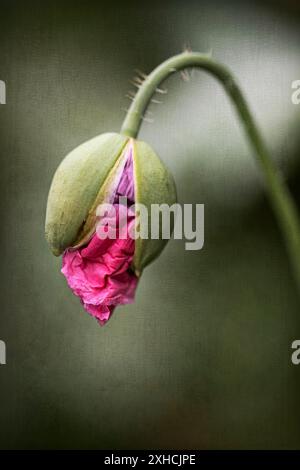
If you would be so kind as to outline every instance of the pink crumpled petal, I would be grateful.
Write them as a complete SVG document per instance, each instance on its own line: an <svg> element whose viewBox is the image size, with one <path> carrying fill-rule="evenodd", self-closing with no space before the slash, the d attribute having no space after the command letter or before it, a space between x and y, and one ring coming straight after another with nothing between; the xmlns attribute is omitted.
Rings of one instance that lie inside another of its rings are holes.
<svg viewBox="0 0 300 470"><path fill-rule="evenodd" d="M133 170L132 148L130 145L128 152L128 154L124 168L121 179L118 186L115 197L115 202L118 202L119 195L120 196L126 197L128 201L128 205L133 204L135 200Z"/></svg>
<svg viewBox="0 0 300 470"><path fill-rule="evenodd" d="M133 302L138 280L130 268L133 258L135 246L135 241L127 235L133 227L135 222L134 212L128 207L117 205L118 196L126 196L131 205L134 201L133 169L131 148L129 148L128 155L121 179L116 190L114 207L118 216L121 212L123 218L125 209L127 213L127 225L120 229L117 224L116 239L107 238L101 239L95 234L86 246L76 249L69 249L64 252L62 271L66 278L69 286L80 299L86 311L96 318L101 325L105 324L111 316L116 306ZM123 229L127 232L124 238Z"/></svg>

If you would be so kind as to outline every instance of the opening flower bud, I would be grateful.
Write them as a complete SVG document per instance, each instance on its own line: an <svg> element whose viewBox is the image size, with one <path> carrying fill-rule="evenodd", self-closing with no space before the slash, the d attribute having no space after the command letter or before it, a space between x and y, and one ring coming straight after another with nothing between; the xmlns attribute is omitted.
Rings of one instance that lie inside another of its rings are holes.
<svg viewBox="0 0 300 470"><path fill-rule="evenodd" d="M151 204L166 204L171 205L176 202L176 192L173 178L152 149L145 143L117 134L104 134L74 149L62 162L55 173L48 197L46 220L46 237L52 251L56 255L63 254L63 266L62 271L75 295L79 296L86 310L102 324L109 319L116 305L129 303L133 301L138 279L144 268L159 255L167 242L161 235L158 239L152 240L149 230L151 226ZM146 219L139 216L138 208L142 204L146 211ZM104 236L107 230L111 230L114 236ZM110 211L100 211L110 203ZM138 232L139 236L131 237ZM125 200L126 206L121 202Z"/></svg>

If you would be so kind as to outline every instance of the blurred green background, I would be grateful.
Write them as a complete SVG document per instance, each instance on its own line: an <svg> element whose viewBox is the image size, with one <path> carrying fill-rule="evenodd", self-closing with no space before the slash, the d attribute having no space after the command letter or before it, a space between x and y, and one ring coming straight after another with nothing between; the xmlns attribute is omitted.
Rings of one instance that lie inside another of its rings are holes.
<svg viewBox="0 0 300 470"><path fill-rule="evenodd" d="M300 78L300 9L296 2L172 1L157 2L49 1L0 0L0 78L7 84L7 104L0 107L1 203L1 295L0 338L7 343L7 365L0 367L0 448L170 448L226 449L237 448L300 448L300 367L291 365L291 341L300 338L299 302L282 240L264 193L261 177L232 109L218 83L196 70L188 84L178 76L169 79L163 105L153 106L154 124L143 123L140 137L153 146L175 176L180 203L205 203L205 247L199 252L184 251L184 242L171 240L161 257L145 271L138 289L135 304L118 309L107 326L101 328L83 309L60 273L61 260L52 256L44 239L44 217L48 190L54 171L65 154L80 143L100 133L119 130L129 104L125 97L136 68L148 72L187 43L195 50L208 52L231 68L239 80L272 151L300 205L300 107L291 104L291 82Z"/></svg>

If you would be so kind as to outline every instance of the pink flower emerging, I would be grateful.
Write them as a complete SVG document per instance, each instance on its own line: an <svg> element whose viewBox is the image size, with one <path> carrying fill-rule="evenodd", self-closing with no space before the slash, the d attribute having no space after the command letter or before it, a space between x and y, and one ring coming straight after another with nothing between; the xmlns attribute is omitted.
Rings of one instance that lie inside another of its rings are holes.
<svg viewBox="0 0 300 470"><path fill-rule="evenodd" d="M109 319L117 305L133 302L138 279L130 268L133 258L135 246L135 241L127 235L134 226L135 220L134 212L129 209L134 202L134 192L132 150L130 146L125 159L124 168L112 198L117 215L122 214L127 210L127 225L119 227L119 217L117 217L116 239L109 238L101 239L95 233L86 246L76 249L67 249L63 256L63 263L62 272L65 276L70 287L80 299L86 311L96 318L101 325L105 324ZM129 207L118 205L119 196L126 197Z"/></svg>

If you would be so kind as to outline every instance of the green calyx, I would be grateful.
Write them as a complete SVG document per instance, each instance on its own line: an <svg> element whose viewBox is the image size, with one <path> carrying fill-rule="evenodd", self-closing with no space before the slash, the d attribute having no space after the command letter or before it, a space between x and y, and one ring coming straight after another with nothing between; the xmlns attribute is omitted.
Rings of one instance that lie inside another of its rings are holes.
<svg viewBox="0 0 300 470"><path fill-rule="evenodd" d="M151 204L166 204L171 205L176 202L176 192L174 180L162 162L148 144L117 134L111 133L101 135L81 145L67 155L58 168L54 176L49 193L47 206L45 230L48 243L52 252L57 256L61 255L66 248L82 246L87 243L96 230L96 211L99 204L109 202L116 175L120 167L128 144L134 148L132 153L134 173L135 203L145 205L149 215L147 223L150 230L151 224ZM137 238L135 242L135 250L132 269L139 275L145 267L158 256L168 241L161 238L153 240L149 238ZM142 233L143 227L139 227Z"/></svg>
<svg viewBox="0 0 300 470"><path fill-rule="evenodd" d="M145 142L133 140L133 155L134 171L135 193L135 200L136 204L141 204L147 209L148 217L147 226L144 231L148 233L148 238L137 237L135 244L135 251L133 263L137 274L142 272L143 268L155 259L161 252L169 240L162 238L161 227L162 221L156 221L159 225L158 229L159 235L159 239L151 239L151 208L154 204L159 205L166 204L170 206L177 202L177 197L175 183L173 177L151 147ZM141 217L139 230L142 234L144 230L142 223L143 219Z"/></svg>
<svg viewBox="0 0 300 470"><path fill-rule="evenodd" d="M79 238L84 231L84 226L97 196L121 154L129 138L115 133L106 133L89 140L73 150L63 160L55 172L48 196L45 227L46 239L54 255L59 256L68 248L77 243Z"/></svg>

